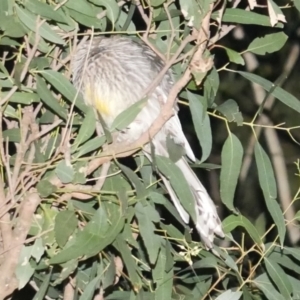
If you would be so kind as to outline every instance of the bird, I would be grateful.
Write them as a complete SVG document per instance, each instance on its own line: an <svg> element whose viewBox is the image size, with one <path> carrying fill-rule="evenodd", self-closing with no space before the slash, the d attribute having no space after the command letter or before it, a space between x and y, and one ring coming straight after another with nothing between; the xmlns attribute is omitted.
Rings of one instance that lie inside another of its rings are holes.
<svg viewBox="0 0 300 300"><path fill-rule="evenodd" d="M124 35L113 35L109 37L99 35L82 42L73 53L71 60L71 67L73 86L82 93L84 101L98 112L109 128L118 115L143 98L145 91L165 66L165 62L144 42ZM193 151L183 132L178 115L178 107L177 102L173 108L173 115L163 126L160 130L143 149L146 156L151 160L151 151L160 156L169 156L166 144L167 137L171 138L175 144L180 145L186 153L175 163L187 180L194 199L194 205L196 217L194 224L206 249L213 248L215 235L224 237L222 225L215 206L206 189L188 164L187 157L192 161L196 161ZM166 102L170 91L174 83L174 77L171 69L169 69L154 90L147 95L147 102L130 125L118 133L117 142L134 142L144 133L148 130L160 113L162 103ZM187 224L190 222L190 216L183 207L167 177L160 173L163 182L183 222Z"/></svg>

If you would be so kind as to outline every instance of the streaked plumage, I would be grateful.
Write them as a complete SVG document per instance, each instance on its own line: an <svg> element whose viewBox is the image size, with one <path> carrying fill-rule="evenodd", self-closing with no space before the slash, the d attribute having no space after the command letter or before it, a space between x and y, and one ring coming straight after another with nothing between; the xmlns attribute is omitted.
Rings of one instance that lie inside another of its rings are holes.
<svg viewBox="0 0 300 300"><path fill-rule="evenodd" d="M146 45L126 37L114 36L110 38L98 37L86 42L78 48L72 60L71 68L72 68L74 85L82 92L86 103L95 107L99 112L109 127L117 115L142 98L144 92L163 68L164 62ZM208 248L212 247L214 234L223 236L221 224L214 204L203 186L184 158L181 158L176 164L180 168L190 185L191 190L195 198L195 208L197 219L196 227L203 241ZM124 132L120 132L118 140L131 141L137 140L152 124L159 114L162 103L166 101L174 81L171 71L168 71L159 84L148 98L147 104L138 115L134 122L130 124ZM183 146L188 157L194 161L195 157L191 148L183 133L177 113L178 107L174 107L174 116L169 120L152 140L157 155L169 156L166 147L166 138L169 134L175 142ZM189 223L189 216L180 203L168 180L163 176L161 176L170 194L172 200L181 217L185 223ZM144 152L150 159L150 145L145 145Z"/></svg>

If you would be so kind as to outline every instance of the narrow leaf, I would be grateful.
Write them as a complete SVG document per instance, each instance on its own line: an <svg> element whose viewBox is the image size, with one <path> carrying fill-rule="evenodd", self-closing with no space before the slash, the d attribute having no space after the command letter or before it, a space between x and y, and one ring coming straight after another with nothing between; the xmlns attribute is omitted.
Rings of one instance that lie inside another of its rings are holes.
<svg viewBox="0 0 300 300"><path fill-rule="evenodd" d="M67 78L62 74L58 72L51 70L44 70L40 72L44 78L68 100L72 103L75 101L75 106L80 110L85 113L87 111L87 107L81 94L77 92L75 88Z"/></svg>
<svg viewBox="0 0 300 300"><path fill-rule="evenodd" d="M91 280L87 285L79 299L80 300L90 300L94 298L94 296L93 298L96 289L99 288L100 282L102 275L101 273L100 275L99 275Z"/></svg>
<svg viewBox="0 0 300 300"><path fill-rule="evenodd" d="M230 289L228 290L227 290L218 296L215 300L239 300L241 297L243 293L244 292L238 291L233 291Z"/></svg>
<svg viewBox="0 0 300 300"><path fill-rule="evenodd" d="M84 156L84 155L100 149L101 147L105 142L106 138L105 136L100 136L102 137L96 137L88 141L76 150L79 151L73 156L76 158L78 158Z"/></svg>
<svg viewBox="0 0 300 300"><path fill-rule="evenodd" d="M76 215L73 211L69 210L65 210L67 211L62 211L58 213L55 219L55 224L54 228L56 241L61 248L64 246L72 234L75 230L77 226L77 220Z"/></svg>
<svg viewBox="0 0 300 300"><path fill-rule="evenodd" d="M271 27L272 26L269 17L264 15L238 8L227 8L224 13L222 19L223 22L228 22L241 24L258 25L263 26L267 26ZM216 11L212 16L213 20L218 18L218 14ZM283 24L278 23L274 27L283 28Z"/></svg>
<svg viewBox="0 0 300 300"><path fill-rule="evenodd" d="M255 153L256 163L258 171L260 185L263 192L267 208L275 223L277 227L281 244L283 246L284 241L286 232L286 229L283 214L277 201L276 202L277 194L276 181L271 163L269 158L259 143L255 144Z"/></svg>
<svg viewBox="0 0 300 300"><path fill-rule="evenodd" d="M225 219L222 223L224 232L228 233L235 229L236 227L240 226L244 228L248 233L253 240L258 246L263 247L263 243L260 236L255 227L247 218L241 215L235 216L236 215L231 215Z"/></svg>
<svg viewBox="0 0 300 300"><path fill-rule="evenodd" d="M46 274L41 285L39 288L38 292L35 295L33 299L34 300L43 300L49 287L51 277L52 273L51 269L47 275Z"/></svg>
<svg viewBox="0 0 300 300"><path fill-rule="evenodd" d="M56 114L62 118L63 120L67 120L68 116L67 112L64 107L62 107L54 97L47 86L45 82L40 76L36 76L37 86L36 85L37 93L43 102L44 103Z"/></svg>
<svg viewBox="0 0 300 300"><path fill-rule="evenodd" d="M227 54L230 61L237 64L245 65L245 62L241 54L231 49L224 47L225 50Z"/></svg>
<svg viewBox="0 0 300 300"><path fill-rule="evenodd" d="M110 129L111 131L115 129L120 130L124 129L125 128L134 121L137 116L142 109L146 106L148 99L143 99L135 103L128 108L124 111L119 114L115 119L112 124Z"/></svg>
<svg viewBox="0 0 300 300"><path fill-rule="evenodd" d="M115 0L91 0L91 2L99 6L103 6L106 8L107 16L112 23L114 24L118 20L119 14L121 9L120 8Z"/></svg>
<svg viewBox="0 0 300 300"><path fill-rule="evenodd" d="M274 282L276 286L285 299L291 299L291 295L292 291L293 291L292 286L282 268L274 261L270 258L265 257L264 260L267 272Z"/></svg>
<svg viewBox="0 0 300 300"><path fill-rule="evenodd" d="M192 94L191 92L187 91L187 94L190 106L190 110L192 115L192 119L194 124L194 126L200 145L202 149L202 157L200 163L206 160L210 154L211 153L212 145L212 136L209 116L208 115L204 109L203 105L202 104L199 99L197 99L196 95Z"/></svg>
<svg viewBox="0 0 300 300"><path fill-rule="evenodd" d="M145 186L144 185L141 181L139 177L137 176L135 172L134 172L129 168L121 164L119 164L120 169L121 169L131 182L135 189L136 189L137 197L138 199L142 199L146 197L148 193Z"/></svg>
<svg viewBox="0 0 300 300"><path fill-rule="evenodd" d="M58 177L62 182L63 183L71 183L74 177L74 170L72 166L68 164L67 163L65 160L63 160L59 162L55 169L55 172Z"/></svg>
<svg viewBox="0 0 300 300"><path fill-rule="evenodd" d="M92 107L88 107L88 109L84 119L74 143L73 147L77 148L77 147L85 142L94 134L96 127L96 121L95 112L93 108Z"/></svg>
<svg viewBox="0 0 300 300"><path fill-rule="evenodd" d="M285 33L281 32L277 32L277 33L270 34L263 36L265 37L257 38L255 39L251 42L246 51L247 51L260 55L266 55L266 53L272 53L281 49L287 41L288 37Z"/></svg>
<svg viewBox="0 0 300 300"><path fill-rule="evenodd" d="M276 86L271 82L257 75L246 72L239 71L238 73L247 79L261 86L268 92L283 103L298 112L300 112L300 101L295 97L281 88L281 87Z"/></svg>
<svg viewBox="0 0 300 300"><path fill-rule="evenodd" d="M280 294L278 292L273 284L265 272L263 274L257 277L253 282L264 294L267 298L269 300L286 300L286 298Z"/></svg>
<svg viewBox="0 0 300 300"><path fill-rule="evenodd" d="M236 122L238 126L242 126L243 124L243 117L239 109L237 102L231 99L228 99L216 108L216 109L224 115L229 122Z"/></svg>
<svg viewBox="0 0 300 300"><path fill-rule="evenodd" d="M38 19L37 16L25 9L23 9L16 5L15 7L16 11L16 12L22 23L26 26L31 30L37 34L39 34L44 38L49 41L57 44L64 44L64 42L52 29L47 23L39 24L37 24Z"/></svg>
<svg viewBox="0 0 300 300"><path fill-rule="evenodd" d="M158 223L160 220L159 214L157 212L148 202L146 205L141 204L141 202L138 202L135 207L135 214L138 220L139 228L147 253L148 253L151 264L155 264L161 244L161 238L155 232L156 229L153 223L154 222Z"/></svg>
<svg viewBox="0 0 300 300"><path fill-rule="evenodd" d="M222 201L229 209L235 211L233 203L235 191L238 180L242 162L243 154L243 148L240 141L235 135L231 133L228 137L224 144L222 151L221 157L222 163L222 167L220 177L220 182L221 186L220 190Z"/></svg>
<svg viewBox="0 0 300 300"><path fill-rule="evenodd" d="M142 284L141 279L138 274L138 269L136 263L131 254L130 249L121 235L118 235L115 243L121 255L129 275L130 281L133 286L133 290L137 291L141 288Z"/></svg>

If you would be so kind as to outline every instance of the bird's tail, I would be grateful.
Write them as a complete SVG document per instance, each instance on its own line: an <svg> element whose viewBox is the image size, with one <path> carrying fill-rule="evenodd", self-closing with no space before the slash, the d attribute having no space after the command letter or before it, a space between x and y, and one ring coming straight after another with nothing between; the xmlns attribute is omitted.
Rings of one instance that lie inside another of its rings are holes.
<svg viewBox="0 0 300 300"><path fill-rule="evenodd" d="M195 201L195 205L196 219L195 226L203 241L207 248L212 248L214 237L215 234L221 237L224 237L221 222L217 213L216 207L205 188L197 177L196 175L188 164L185 158L182 158L175 163L179 167L187 181L194 196ZM170 193L171 197L172 197L172 193ZM172 198L173 202L175 200ZM167 187L169 192L168 185Z"/></svg>
<svg viewBox="0 0 300 300"><path fill-rule="evenodd" d="M176 163L186 179L195 200L195 209L196 217L195 226L206 248L212 248L215 234L221 237L224 237L221 222L218 216L215 205L204 187L193 171L184 157L183 157L176 162ZM172 201L182 219L185 223L189 223L189 215L183 207L174 190L169 180L164 175L160 174L163 181L168 191ZM167 150L157 141L153 140L156 154L168 156ZM145 151L146 156L151 160L151 155Z"/></svg>

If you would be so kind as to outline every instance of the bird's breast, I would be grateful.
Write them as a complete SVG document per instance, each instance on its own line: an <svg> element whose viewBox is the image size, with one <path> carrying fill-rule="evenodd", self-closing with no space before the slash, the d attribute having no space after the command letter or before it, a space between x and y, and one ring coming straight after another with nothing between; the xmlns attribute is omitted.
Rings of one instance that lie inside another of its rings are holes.
<svg viewBox="0 0 300 300"><path fill-rule="evenodd" d="M118 91L108 90L102 86L94 87L89 84L85 86L84 97L87 104L93 106L101 116L107 125L110 126L116 117L124 110L128 107L128 103L126 103Z"/></svg>

